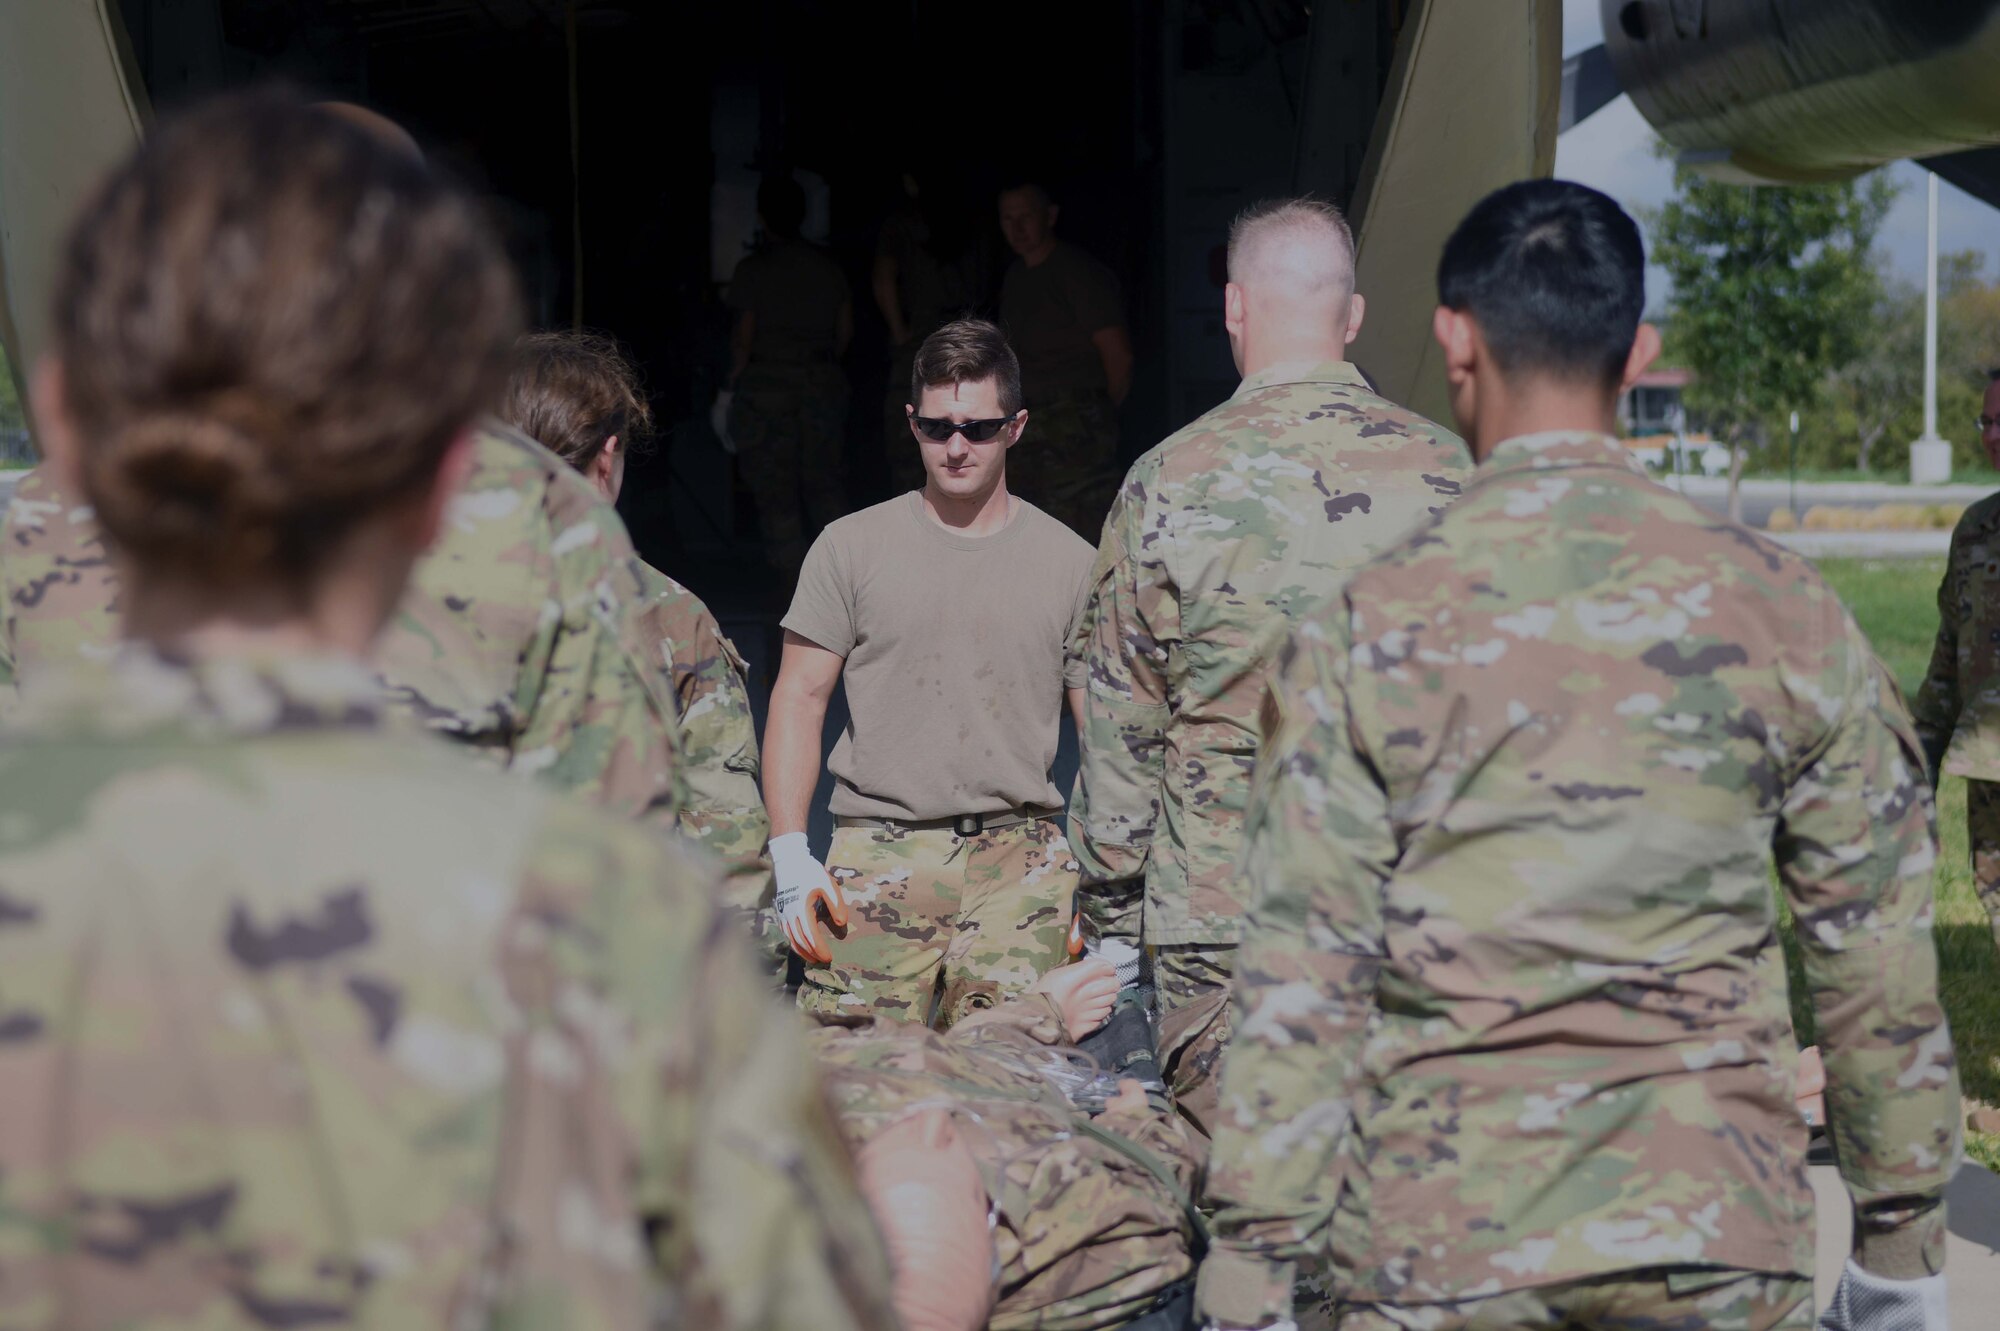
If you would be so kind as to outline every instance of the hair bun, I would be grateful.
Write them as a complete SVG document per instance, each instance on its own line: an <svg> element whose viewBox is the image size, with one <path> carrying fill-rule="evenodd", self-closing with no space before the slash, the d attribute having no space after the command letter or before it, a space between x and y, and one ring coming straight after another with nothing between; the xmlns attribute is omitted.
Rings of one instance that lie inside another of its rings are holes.
<svg viewBox="0 0 2000 1331"><path fill-rule="evenodd" d="M277 556L281 535L288 523L288 489L275 469L273 450L251 434L216 416L170 413L141 415L117 426L84 455L84 486L102 527L113 542L146 563L251 571Z"/></svg>

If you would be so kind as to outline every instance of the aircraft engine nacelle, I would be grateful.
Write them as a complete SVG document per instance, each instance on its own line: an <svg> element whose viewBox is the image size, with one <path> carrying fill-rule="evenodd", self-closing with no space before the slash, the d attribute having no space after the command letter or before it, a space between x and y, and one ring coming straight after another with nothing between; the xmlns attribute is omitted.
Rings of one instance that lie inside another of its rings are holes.
<svg viewBox="0 0 2000 1331"><path fill-rule="evenodd" d="M1608 54L1620 81L1647 119L1687 162L1716 177L1748 183L1806 183L1844 178L1902 158L1923 158L2000 144L2000 0L1600 0Z"/></svg>

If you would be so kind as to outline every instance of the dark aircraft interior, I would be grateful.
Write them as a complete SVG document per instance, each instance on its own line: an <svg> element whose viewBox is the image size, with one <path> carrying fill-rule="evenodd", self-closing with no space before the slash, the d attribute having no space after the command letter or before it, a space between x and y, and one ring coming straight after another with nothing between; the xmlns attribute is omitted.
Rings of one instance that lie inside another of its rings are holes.
<svg viewBox="0 0 2000 1331"><path fill-rule="evenodd" d="M807 230L847 271L856 313L844 462L850 508L890 494L884 423L889 334L870 293L877 234L913 180L937 246L966 273L975 311L992 314L1009 253L997 227L997 191L1025 180L1043 184L1062 207L1057 231L1112 266L1123 286L1138 366L1119 424L1127 459L1234 390L1235 376L1220 321L1223 239L1232 214L1261 196L1309 187L1345 203L1358 179L1405 0L1353 7L1314 33L1305 0L1024 0L998 7L941 0L743 0L729 5L617 0L115 0L136 72L155 113L218 88L269 76L293 80L318 96L363 102L404 123L434 161L488 194L522 273L535 324L611 332L641 366L656 415L655 449L633 458L620 505L642 554L702 594L752 665L752 694L761 712L775 668L786 588L764 568L750 503L706 416L728 365L725 281L751 240L756 185L764 172L797 172L811 200ZM1337 97L1322 78L1308 107L1310 72L1337 71ZM1066 721L1059 777L1066 786L1074 749Z"/></svg>
<svg viewBox="0 0 2000 1331"><path fill-rule="evenodd" d="M1292 187L1312 39L1304 0L1028 0L997 7L939 1L760 0L704 5L625 0L118 0L133 58L155 111L216 88L268 75L293 79L319 95L365 102L406 124L436 162L489 193L521 270L538 326L581 325L615 334L643 367L659 426L655 451L634 461L621 506L644 553L723 607L765 611L751 513L705 415L726 368L728 317L719 293L748 242L756 183L762 172L802 172L814 210L807 226L846 269L856 306L846 463L851 505L886 497L887 332L870 293L870 269L880 226L913 180L940 250L960 261L978 309L990 313L1009 254L996 226L996 192L1009 183L1042 182L1062 206L1058 232L1109 263L1122 281L1139 368L1120 423L1128 457L1229 392L1235 382L1219 322L1221 228L1244 202ZM1394 4L1386 4L1370 51L1354 53L1378 84L1393 52ZM1358 145L1341 162L1348 179L1325 181L1337 198L1360 166Z"/></svg>

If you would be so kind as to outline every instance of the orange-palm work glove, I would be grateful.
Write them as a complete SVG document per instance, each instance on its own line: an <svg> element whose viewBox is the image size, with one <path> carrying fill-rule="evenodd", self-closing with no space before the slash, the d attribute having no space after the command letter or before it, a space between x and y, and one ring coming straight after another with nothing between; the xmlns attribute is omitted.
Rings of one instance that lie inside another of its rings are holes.
<svg viewBox="0 0 2000 1331"><path fill-rule="evenodd" d="M788 943L803 959L822 964L831 963L831 952L819 931L817 911L823 905L830 922L835 929L845 929L848 921L847 905L841 890L810 851L805 832L798 832L771 838L769 845L776 881L775 902Z"/></svg>

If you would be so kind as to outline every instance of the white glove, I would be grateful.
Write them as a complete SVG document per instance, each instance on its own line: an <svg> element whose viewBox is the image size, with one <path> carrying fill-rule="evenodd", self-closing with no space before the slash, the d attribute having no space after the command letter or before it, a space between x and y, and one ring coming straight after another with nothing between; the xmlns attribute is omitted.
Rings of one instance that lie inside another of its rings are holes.
<svg viewBox="0 0 2000 1331"><path fill-rule="evenodd" d="M1115 968L1119 989L1131 987L1138 982L1140 967L1140 949L1127 938L1101 938L1085 947L1085 955L1107 962Z"/></svg>
<svg viewBox="0 0 2000 1331"><path fill-rule="evenodd" d="M828 965L833 958L818 929L817 908L822 903L834 928L846 928L848 917L844 896L819 861L812 856L804 831L771 838L769 845L776 882L775 903L788 943L803 959Z"/></svg>
<svg viewBox="0 0 2000 1331"><path fill-rule="evenodd" d="M1948 1331L1946 1280L1943 1273L1914 1280L1895 1280L1871 1274L1849 1258L1829 1306L1821 1315L1817 1324L1818 1331Z"/></svg>
<svg viewBox="0 0 2000 1331"><path fill-rule="evenodd" d="M718 393L709 413L709 421L713 431L725 452L733 456L738 450L729 430L729 423L733 402L733 390L724 389Z"/></svg>

